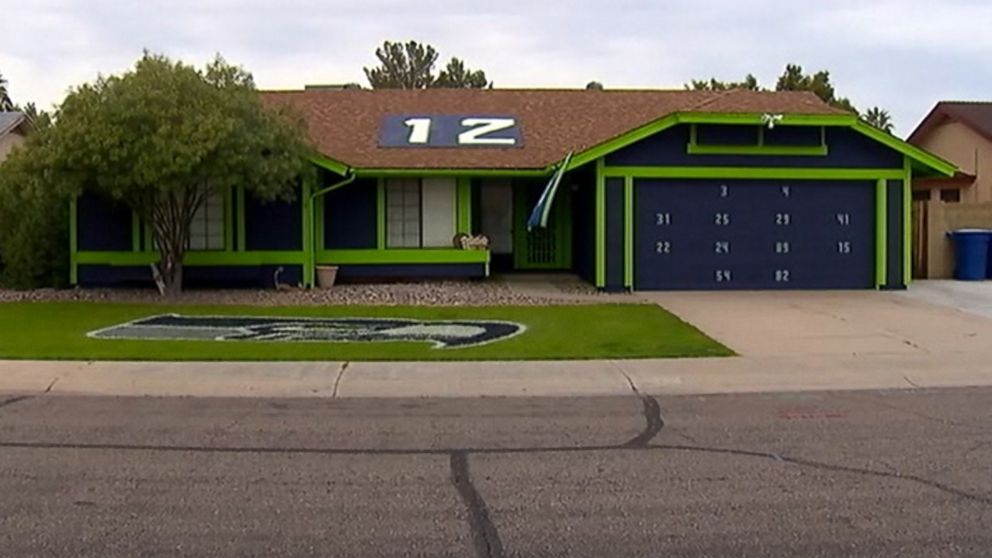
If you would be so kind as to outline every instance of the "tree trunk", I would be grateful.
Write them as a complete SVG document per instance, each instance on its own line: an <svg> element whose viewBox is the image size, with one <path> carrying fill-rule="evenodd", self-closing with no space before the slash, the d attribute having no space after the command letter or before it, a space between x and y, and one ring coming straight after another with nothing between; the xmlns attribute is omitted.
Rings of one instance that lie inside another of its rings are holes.
<svg viewBox="0 0 992 558"><path fill-rule="evenodd" d="M183 285L183 265L181 261L178 261L173 263L171 271L171 275L163 274L163 280L164 284L163 295L166 297L176 297L182 293Z"/></svg>

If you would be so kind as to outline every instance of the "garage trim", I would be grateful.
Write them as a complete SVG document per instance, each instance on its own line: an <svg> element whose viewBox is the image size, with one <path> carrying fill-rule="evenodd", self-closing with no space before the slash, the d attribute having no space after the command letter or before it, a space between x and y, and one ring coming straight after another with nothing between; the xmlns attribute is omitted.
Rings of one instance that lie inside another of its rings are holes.
<svg viewBox="0 0 992 558"><path fill-rule="evenodd" d="M879 178L876 182L875 208L876 210L876 237L875 241L876 249L875 261L876 269L876 288L880 288L886 283L887 269L887 249L885 238L887 227L887 180Z"/></svg>
<svg viewBox="0 0 992 558"><path fill-rule="evenodd" d="M634 217L633 186L633 177L628 176L624 178L624 287L633 290L633 275L634 231L633 223Z"/></svg>
<svg viewBox="0 0 992 558"><path fill-rule="evenodd" d="M901 169L861 169L762 167L655 167L633 166L610 166L603 169L606 177L621 177L632 176L640 178L707 178L711 179L728 178L819 180L876 180L881 178L897 180L905 179L905 171Z"/></svg>
<svg viewBox="0 0 992 558"><path fill-rule="evenodd" d="M598 289L605 287L605 213L606 209L605 198L605 183L604 160L600 158L596 160L595 205L595 285Z"/></svg>

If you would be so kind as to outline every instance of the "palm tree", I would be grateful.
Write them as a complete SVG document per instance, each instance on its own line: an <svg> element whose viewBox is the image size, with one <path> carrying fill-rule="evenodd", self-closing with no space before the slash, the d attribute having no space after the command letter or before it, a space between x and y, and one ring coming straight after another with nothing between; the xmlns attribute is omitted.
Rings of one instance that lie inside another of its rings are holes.
<svg viewBox="0 0 992 558"><path fill-rule="evenodd" d="M893 123L890 115L888 111L877 106L869 109L862 116L862 120L878 129L887 133L891 134L893 130Z"/></svg>
<svg viewBox="0 0 992 558"><path fill-rule="evenodd" d="M0 112L8 112L14 110L14 106L12 101L9 96L7 89L7 81L2 77L2 73L0 73Z"/></svg>

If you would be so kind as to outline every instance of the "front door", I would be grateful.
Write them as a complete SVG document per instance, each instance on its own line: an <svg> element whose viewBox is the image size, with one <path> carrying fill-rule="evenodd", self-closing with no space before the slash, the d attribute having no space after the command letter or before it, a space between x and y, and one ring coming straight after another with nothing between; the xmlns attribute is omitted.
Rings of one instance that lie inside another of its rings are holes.
<svg viewBox="0 0 992 558"><path fill-rule="evenodd" d="M547 228L537 228L527 231L527 221L544 188L544 183L518 184L514 189L514 268L524 270L542 270L569 269L571 265L571 215L570 211L571 193L567 185L563 184L553 202Z"/></svg>
<svg viewBox="0 0 992 558"><path fill-rule="evenodd" d="M509 179L486 179L481 182L479 192L480 232L489 238L489 244L493 267L497 270L507 270L512 267L513 237L513 190Z"/></svg>

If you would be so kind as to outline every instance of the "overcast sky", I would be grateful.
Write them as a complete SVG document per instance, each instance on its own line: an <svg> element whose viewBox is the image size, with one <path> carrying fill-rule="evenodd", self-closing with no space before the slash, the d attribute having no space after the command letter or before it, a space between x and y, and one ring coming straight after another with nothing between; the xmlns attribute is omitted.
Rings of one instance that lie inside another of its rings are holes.
<svg viewBox="0 0 992 558"><path fill-rule="evenodd" d="M443 61L458 55L472 68L482 68L498 87L580 87L594 79L610 87L678 88L692 78L738 79L750 72L770 86L788 62L801 63L807 71L828 69L840 95L850 97L859 109L879 105L890 110L900 133L907 134L938 99L992 100L992 2L957 0L738 0L577 2L534 0L471 1L437 0L355 0L350 2L306 0L87 0L0 0L0 68L15 102L34 101L45 107L60 101L70 86L127 69L146 47L199 65L218 53L252 71L260 88L299 88L308 83L366 82L361 67L375 64L374 49L385 40L417 40L437 46Z"/></svg>

